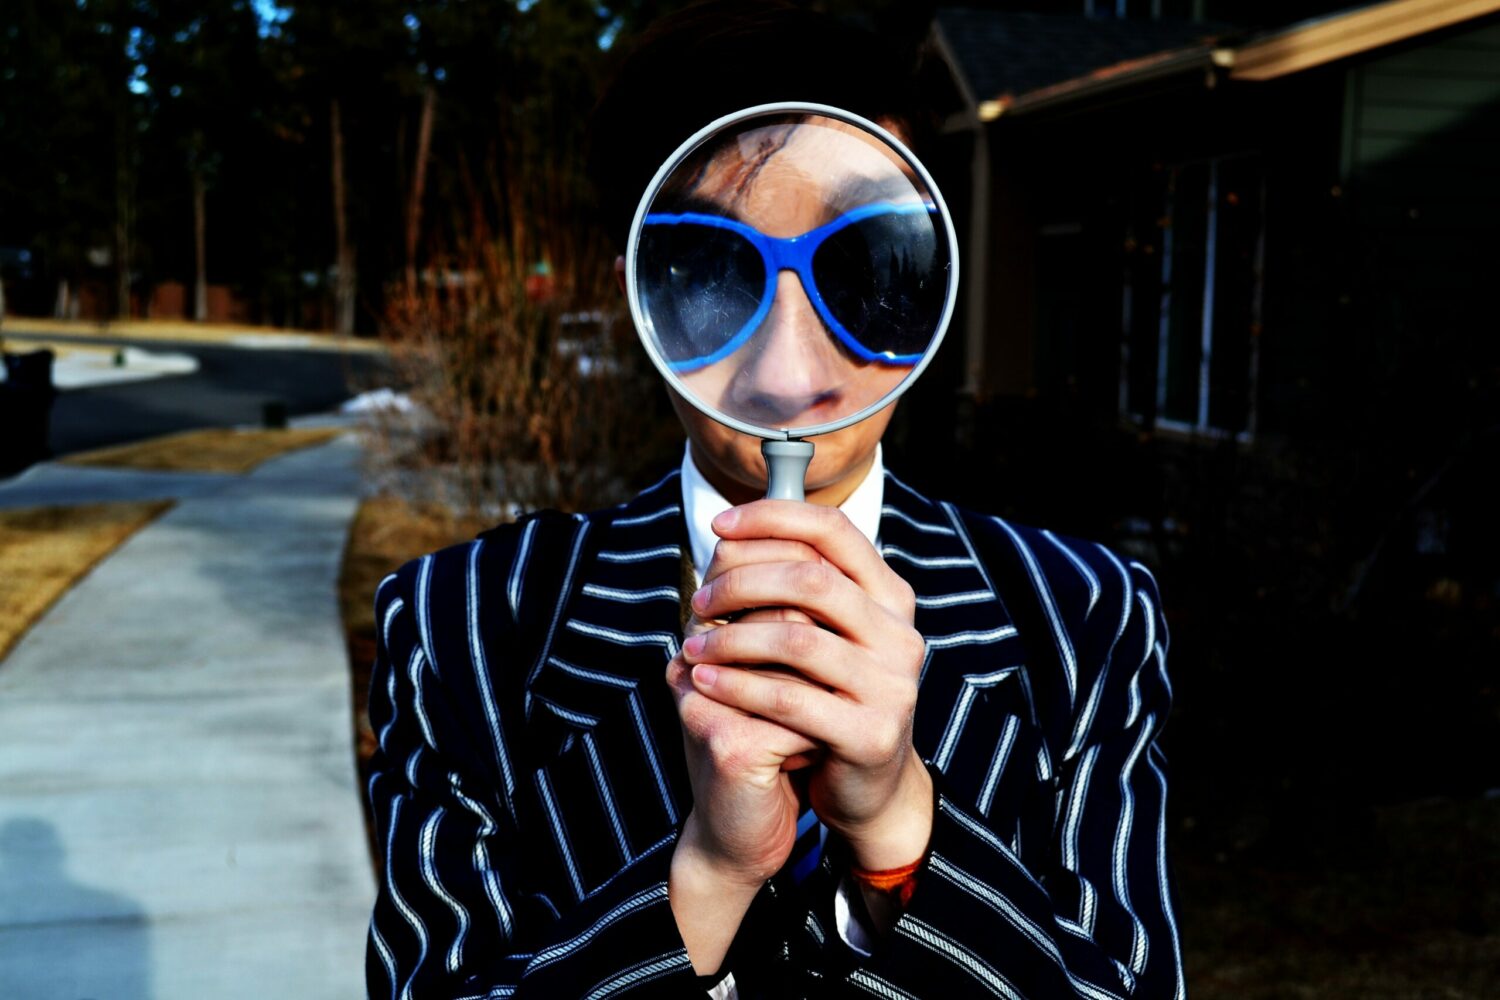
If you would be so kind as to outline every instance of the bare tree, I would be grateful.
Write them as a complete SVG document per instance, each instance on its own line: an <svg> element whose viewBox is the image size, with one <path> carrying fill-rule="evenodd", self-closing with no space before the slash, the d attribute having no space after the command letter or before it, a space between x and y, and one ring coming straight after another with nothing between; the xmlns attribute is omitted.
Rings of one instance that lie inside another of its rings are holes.
<svg viewBox="0 0 1500 1000"><path fill-rule="evenodd" d="M416 153L412 179L408 194L405 217L405 245L406 285L409 290L416 288L416 256L419 242L423 201L425 196L427 169L431 145L437 93L434 85L429 81L425 87L419 123Z"/></svg>
<svg viewBox="0 0 1500 1000"><path fill-rule="evenodd" d="M344 143L339 99L335 97L330 101L331 165L336 251L335 274L335 327L337 332L348 335L354 333L356 294L355 271L355 249L348 234L344 158Z"/></svg>

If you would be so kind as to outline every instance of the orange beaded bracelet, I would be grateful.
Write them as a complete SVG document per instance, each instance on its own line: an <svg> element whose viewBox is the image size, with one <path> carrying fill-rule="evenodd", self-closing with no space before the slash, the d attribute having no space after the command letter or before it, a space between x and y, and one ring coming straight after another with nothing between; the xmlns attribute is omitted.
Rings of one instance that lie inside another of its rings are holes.
<svg viewBox="0 0 1500 1000"><path fill-rule="evenodd" d="M876 871L869 871L851 865L851 874L859 884L872 890L892 896L904 909L915 889L917 871L921 868L922 858L909 864L898 868Z"/></svg>

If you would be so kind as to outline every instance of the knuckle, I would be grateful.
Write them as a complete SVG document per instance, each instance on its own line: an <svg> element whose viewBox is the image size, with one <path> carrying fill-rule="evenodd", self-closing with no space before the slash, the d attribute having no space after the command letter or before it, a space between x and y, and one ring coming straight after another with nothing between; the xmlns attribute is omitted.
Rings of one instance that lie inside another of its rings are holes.
<svg viewBox="0 0 1500 1000"><path fill-rule="evenodd" d="M817 648L818 638L813 629L807 626L798 624L791 624L781 630L780 643L782 652L789 662L800 662L812 655Z"/></svg>
<svg viewBox="0 0 1500 1000"><path fill-rule="evenodd" d="M907 580L898 577L896 587L896 600L900 609L908 619L914 614L916 603L916 596L914 588Z"/></svg>
<svg viewBox="0 0 1500 1000"><path fill-rule="evenodd" d="M745 759L744 748L721 728L706 744L709 759L718 773L728 775L736 774L742 769Z"/></svg>
<svg viewBox="0 0 1500 1000"><path fill-rule="evenodd" d="M727 539L720 539L716 544L711 561L722 568L734 564L740 552L741 543L735 540Z"/></svg>
<svg viewBox="0 0 1500 1000"><path fill-rule="evenodd" d="M805 692L802 685L795 683L779 683L772 692L772 707L775 712L782 715L795 715L800 711L805 702Z"/></svg>
<svg viewBox="0 0 1500 1000"><path fill-rule="evenodd" d="M832 586L832 571L827 567L819 563L804 562L797 564L793 571L793 583L798 591L809 596L824 596Z"/></svg>
<svg viewBox="0 0 1500 1000"><path fill-rule="evenodd" d="M913 630L907 630L903 641L905 658L908 663L920 663L926 657L926 641L921 634Z"/></svg>

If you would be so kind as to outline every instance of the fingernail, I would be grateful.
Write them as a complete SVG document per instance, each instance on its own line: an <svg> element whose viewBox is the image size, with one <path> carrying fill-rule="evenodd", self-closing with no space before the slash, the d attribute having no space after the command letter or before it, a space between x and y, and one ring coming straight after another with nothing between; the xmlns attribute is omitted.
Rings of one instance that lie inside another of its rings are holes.
<svg viewBox="0 0 1500 1000"><path fill-rule="evenodd" d="M733 528L739 518L739 512L737 508L730 508L717 515L713 520L713 527L727 530Z"/></svg>
<svg viewBox="0 0 1500 1000"><path fill-rule="evenodd" d="M712 688L717 681L718 671L715 666L700 664L693 667L693 675L694 681L704 688Z"/></svg>
<svg viewBox="0 0 1500 1000"><path fill-rule="evenodd" d="M701 635L696 635L686 639L683 645L684 652L689 656L695 657L701 654L706 643L705 637Z"/></svg>
<svg viewBox="0 0 1500 1000"><path fill-rule="evenodd" d="M712 584L707 584L695 592L690 600L690 603L695 612L703 613L708 607L711 594Z"/></svg>

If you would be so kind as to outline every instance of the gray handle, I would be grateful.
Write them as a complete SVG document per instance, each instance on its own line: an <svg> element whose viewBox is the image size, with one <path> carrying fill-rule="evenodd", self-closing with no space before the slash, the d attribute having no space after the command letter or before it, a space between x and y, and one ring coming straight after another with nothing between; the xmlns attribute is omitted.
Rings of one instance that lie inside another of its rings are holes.
<svg viewBox="0 0 1500 1000"><path fill-rule="evenodd" d="M814 446L809 440L765 440L761 446L768 473L767 498L805 501L805 473L814 454Z"/></svg>

